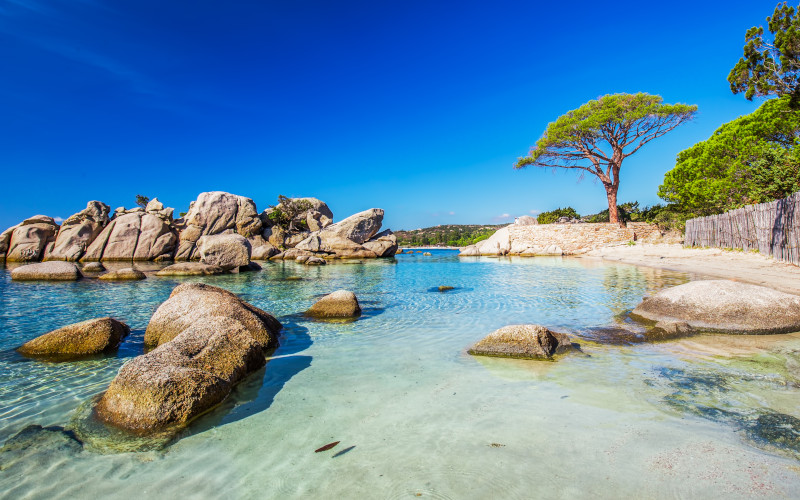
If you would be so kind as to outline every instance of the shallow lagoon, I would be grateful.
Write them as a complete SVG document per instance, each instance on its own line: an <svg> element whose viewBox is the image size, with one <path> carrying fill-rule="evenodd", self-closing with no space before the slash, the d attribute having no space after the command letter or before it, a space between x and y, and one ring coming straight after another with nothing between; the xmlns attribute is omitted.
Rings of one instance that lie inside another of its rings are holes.
<svg viewBox="0 0 800 500"><path fill-rule="evenodd" d="M645 295L699 276L570 258L459 259L454 252L441 251L428 258L416 253L386 260L308 267L292 263L266 263L260 273L201 278L204 282L228 289L278 317L285 324L281 345L265 368L247 379L223 406L197 420L181 439L161 451L104 453L89 448L76 455L53 452L18 461L0 457L0 491L8 498L98 497L209 498L319 497L324 498L476 498L673 497L677 496L797 498L800 489L800 334L760 337L704 336L660 344L604 344L592 328L613 325ZM30 424L70 426L80 416L79 407L105 388L123 362L143 352L142 338L149 317L180 280L153 277L138 283L11 283L8 271L0 271L0 441ZM63 324L111 314L131 325L132 333L116 356L63 364L28 361L13 353L14 346ZM470 357L465 347L502 325L535 322L575 335L584 352L567 356L554 363ZM353 323L315 322L298 315L320 296L341 287L357 292L365 314ZM313 450L334 440L342 443L321 454ZM457 288L442 294L434 289L441 284Z"/></svg>

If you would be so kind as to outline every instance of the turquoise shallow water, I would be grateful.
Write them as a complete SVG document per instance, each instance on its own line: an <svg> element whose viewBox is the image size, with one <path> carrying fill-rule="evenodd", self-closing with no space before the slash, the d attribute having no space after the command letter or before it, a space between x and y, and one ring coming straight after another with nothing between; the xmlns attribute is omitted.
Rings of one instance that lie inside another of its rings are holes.
<svg viewBox="0 0 800 500"><path fill-rule="evenodd" d="M162 451L106 453L88 449L76 454L53 452L12 460L0 456L0 490L5 498L101 497L196 498L418 498L519 498L630 497L795 498L800 496L800 338L797 334L755 338L707 336L660 344L606 344L595 328L616 324L646 294L699 277L686 274L569 258L459 259L454 252L439 251L430 258L417 254L383 260L310 267L289 263L266 263L259 273L202 278L204 282L225 288L278 317L285 325L280 347L265 368L246 379L224 405L195 422L182 438ZM0 273L0 442L30 424L71 426L79 407L106 387L124 361L142 353L142 337L150 315L181 280L152 277L137 283L15 283L4 269ZM25 360L12 351L23 342L62 325L109 314L127 322L133 331L115 356L61 364ZM537 323L575 335L583 350L553 363L470 357L465 348L495 329L513 323ZM365 314L353 323L319 323L300 316L320 295L342 288L357 292ZM314 450L332 441L342 442L331 451L314 454ZM440 284L457 287L446 294L434 290ZM291 275L303 276L303 281L285 281Z"/></svg>

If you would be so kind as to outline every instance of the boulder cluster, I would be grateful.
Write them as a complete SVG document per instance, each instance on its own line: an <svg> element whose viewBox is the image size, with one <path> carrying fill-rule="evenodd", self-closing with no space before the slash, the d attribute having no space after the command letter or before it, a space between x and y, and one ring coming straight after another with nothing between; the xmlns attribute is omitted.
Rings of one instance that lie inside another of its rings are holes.
<svg viewBox="0 0 800 500"><path fill-rule="evenodd" d="M376 208L363 211L334 224L333 214L325 203L315 198L284 199L285 203L296 204L305 208L287 220L275 216L289 211L280 204L259 213L252 199L224 192L203 192L193 201L184 217L173 219L173 208L167 208L157 199L150 200L146 206L129 209L121 207L111 212L109 206L99 201L90 201L84 210L71 216L60 225L51 217L38 214L0 233L0 261L19 262L64 261L72 262L127 261L197 261L234 272L249 265L251 260L303 258L308 264L319 264L330 258L369 258L393 256L397 249L397 240L390 230L380 231L384 212Z"/></svg>

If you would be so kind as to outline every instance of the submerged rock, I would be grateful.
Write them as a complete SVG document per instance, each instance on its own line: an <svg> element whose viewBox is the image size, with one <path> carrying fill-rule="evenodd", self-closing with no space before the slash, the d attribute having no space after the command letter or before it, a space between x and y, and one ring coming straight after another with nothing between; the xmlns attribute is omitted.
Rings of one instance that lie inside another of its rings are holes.
<svg viewBox="0 0 800 500"><path fill-rule="evenodd" d="M42 466L53 460L63 460L64 455L74 455L83 451L83 444L72 432L58 426L45 427L34 424L26 427L8 439L0 450L0 470L6 470L21 461L26 465L33 463Z"/></svg>
<svg viewBox="0 0 800 500"><path fill-rule="evenodd" d="M361 315L361 309L356 296L353 292L343 290L339 290L323 297L305 312L308 316L320 318L353 318Z"/></svg>
<svg viewBox="0 0 800 500"><path fill-rule="evenodd" d="M658 321L683 322L697 330L721 333L750 334L774 334L800 331L800 297L781 292L765 287L724 280L693 281L664 290L651 297L644 299L631 313L631 318L648 321Z"/></svg>
<svg viewBox="0 0 800 500"><path fill-rule="evenodd" d="M568 336L562 333L553 332L542 326L538 325L526 324L528 325L510 325L494 331L468 349L468 353L472 355L479 355L533 359L551 359L554 354L560 354L569 350L572 346Z"/></svg>
<svg viewBox="0 0 800 500"><path fill-rule="evenodd" d="M25 265L12 270L11 274L12 280L23 281L41 280L62 281L74 281L80 279L82 275L76 265L70 262L56 261L45 262Z"/></svg>
<svg viewBox="0 0 800 500"><path fill-rule="evenodd" d="M192 283L178 286L167 301L160 306L148 325L145 340L148 345L159 345L156 349L134 359L123 366L95 407L95 414L102 422L137 433L145 434L184 424L223 401L235 385L247 375L265 364L265 352L277 345L277 336L282 324L267 313L243 301L228 291L202 284Z"/></svg>
<svg viewBox="0 0 800 500"><path fill-rule="evenodd" d="M21 354L28 357L38 357L53 358L65 360L89 356L111 351L117 348L124 337L128 335L130 329L126 324L109 317L104 317L71 324L45 334L27 342L16 350Z"/></svg>
<svg viewBox="0 0 800 500"><path fill-rule="evenodd" d="M305 262L306 265L326 265L327 263L325 259L318 257L314 256L306 259Z"/></svg>
<svg viewBox="0 0 800 500"><path fill-rule="evenodd" d="M113 270L108 272L98 277L98 279L111 281L116 280L141 280L146 279L146 275L142 272L131 268L121 268L123 269Z"/></svg>
<svg viewBox="0 0 800 500"><path fill-rule="evenodd" d="M90 262L83 265L81 269L82 272L89 272L93 273L102 272L107 269L99 262Z"/></svg>
<svg viewBox="0 0 800 500"><path fill-rule="evenodd" d="M180 262L166 267L160 270L156 274L156 276L194 276L215 275L224 273L224 269L218 266L206 264L198 262Z"/></svg>

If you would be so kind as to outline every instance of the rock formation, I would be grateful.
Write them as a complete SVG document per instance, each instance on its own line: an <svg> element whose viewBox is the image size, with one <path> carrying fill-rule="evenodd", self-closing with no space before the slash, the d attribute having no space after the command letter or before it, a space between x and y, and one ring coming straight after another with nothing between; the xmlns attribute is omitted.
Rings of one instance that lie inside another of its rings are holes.
<svg viewBox="0 0 800 500"><path fill-rule="evenodd" d="M49 358L55 360L69 360L111 351L117 348L124 337L128 335L130 330L127 325L112 318L106 317L71 324L45 334L23 344L17 351L24 356Z"/></svg>
<svg viewBox="0 0 800 500"><path fill-rule="evenodd" d="M247 266L250 262L251 250L250 242L244 237L238 234L218 234L202 236L197 242L197 248L199 249L200 259L202 263L221 267L225 271L234 271L238 272L239 268Z"/></svg>
<svg viewBox="0 0 800 500"><path fill-rule="evenodd" d="M694 281L663 290L651 297L645 298L631 313L631 318L653 322L685 322L693 330L722 333L741 334L770 334L787 333L800 331L800 297L777 291L766 287L725 280Z"/></svg>
<svg viewBox="0 0 800 500"><path fill-rule="evenodd" d="M164 209L159 201L155 199L147 205L149 211L140 207L127 210L118 207L112 220L90 245L81 260L86 261L153 261L170 260L175 252L178 237L171 219L172 209Z"/></svg>
<svg viewBox="0 0 800 500"><path fill-rule="evenodd" d="M56 238L59 228L52 217L41 215L36 215L9 229L10 234L0 238L0 240L8 238L8 246L6 254L6 260L12 262L40 261L47 252L51 250Z"/></svg>
<svg viewBox="0 0 800 500"><path fill-rule="evenodd" d="M111 261L189 261L201 259L201 238L224 235L238 235L246 239L250 258L257 260L268 260L288 249L297 247L319 258L368 258L393 256L397 249L396 237L388 230L379 233L383 217L383 209L370 209L334 224L332 211L325 203L315 198L281 198L281 203L259 214L252 199L224 192L216 191L199 194L184 218L173 220L173 208L166 208L156 197L145 206L128 209L118 207L109 219L109 206L97 201L88 202L87 208L68 218L60 228L51 217L35 216L0 233L0 260L17 261L77 261L88 262ZM293 214L291 221L276 211L285 209L283 202L293 204L288 213ZM248 265L236 266L225 264L231 270Z"/></svg>
<svg viewBox="0 0 800 500"><path fill-rule="evenodd" d="M109 221L109 206L98 201L90 201L85 209L73 215L64 221L58 233L53 250L45 256L45 260L77 261L83 256L89 246L103 230Z"/></svg>
<svg viewBox="0 0 800 500"><path fill-rule="evenodd" d="M388 230L379 234L384 213L382 209L373 208L353 215L320 231L312 233L309 237L295 246L296 249L318 254L334 256L338 258L368 258L393 256L397 249L397 243L396 238L392 232Z"/></svg>
<svg viewBox="0 0 800 500"><path fill-rule="evenodd" d="M83 276L75 264L68 262L52 261L46 262L30 264L19 267L12 270L11 275L12 280L19 281L34 281L39 280L48 281L74 281L79 279Z"/></svg>
<svg viewBox="0 0 800 500"><path fill-rule="evenodd" d="M184 424L218 404L228 396L234 386L248 374L265 364L265 351L276 346L281 323L267 313L241 300L226 290L201 284L180 284L153 315L145 335L145 344L159 346L146 354L137 357L123 366L97 404L95 414L100 420L112 425L142 434Z"/></svg>
<svg viewBox="0 0 800 500"><path fill-rule="evenodd" d="M553 332L540 325L509 325L491 333L468 349L468 354L531 359L550 359L555 354L560 354L569 350L572 346L568 336L562 333Z"/></svg>
<svg viewBox="0 0 800 500"><path fill-rule="evenodd" d="M256 209L255 203L249 198L218 191L201 193L198 197L190 206L189 212L183 219L177 222L180 229L180 240L175 260L196 260L200 258L197 242L203 236L230 233L235 233L247 238L262 234L263 225L262 221Z"/></svg>

